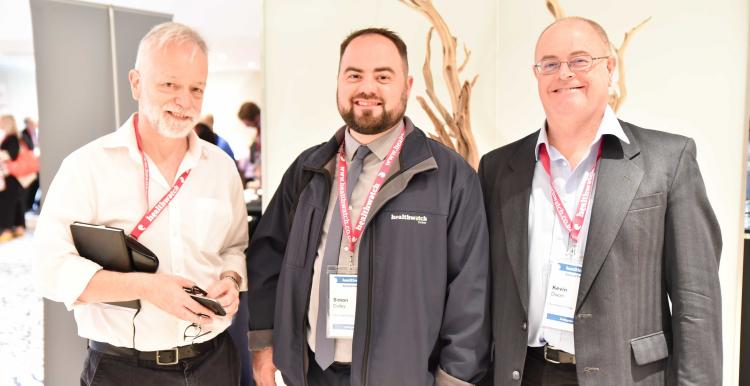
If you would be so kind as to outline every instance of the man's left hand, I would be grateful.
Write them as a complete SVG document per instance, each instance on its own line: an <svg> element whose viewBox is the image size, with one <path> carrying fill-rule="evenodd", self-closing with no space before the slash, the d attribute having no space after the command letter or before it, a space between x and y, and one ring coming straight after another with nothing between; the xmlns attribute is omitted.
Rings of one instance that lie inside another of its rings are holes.
<svg viewBox="0 0 750 386"><path fill-rule="evenodd" d="M221 304L226 312L226 317L230 318L238 311L239 305L239 293L234 282L230 278L225 278L217 281L207 288L207 297L214 299Z"/></svg>

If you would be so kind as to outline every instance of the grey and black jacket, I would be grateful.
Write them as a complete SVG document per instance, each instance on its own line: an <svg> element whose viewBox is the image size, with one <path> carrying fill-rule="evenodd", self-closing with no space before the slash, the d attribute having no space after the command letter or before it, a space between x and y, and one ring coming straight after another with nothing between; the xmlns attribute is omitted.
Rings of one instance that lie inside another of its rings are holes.
<svg viewBox="0 0 750 386"><path fill-rule="evenodd" d="M465 385L474 383L483 377L489 360L488 237L484 207L478 177L472 169L458 154L430 139L405 117L407 134L399 159L400 168L384 184L373 206L360 241L357 302L352 352L351 384L375 386ZM289 386L305 386L308 352L306 337L307 317L314 263L332 186L332 162L345 133L342 127L330 141L304 151L289 168L253 235L248 252L248 278L249 336L251 349L273 344L274 362Z"/></svg>

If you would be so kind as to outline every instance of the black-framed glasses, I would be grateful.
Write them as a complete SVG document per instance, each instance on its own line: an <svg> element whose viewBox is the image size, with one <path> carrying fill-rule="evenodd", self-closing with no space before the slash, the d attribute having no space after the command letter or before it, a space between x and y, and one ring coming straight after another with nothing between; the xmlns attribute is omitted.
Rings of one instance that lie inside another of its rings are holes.
<svg viewBox="0 0 750 386"><path fill-rule="evenodd" d="M188 325L184 331L183 338L184 342L190 340L190 344L194 343L195 340L211 333L213 331L207 331L203 332L203 328L197 324L193 323Z"/></svg>
<svg viewBox="0 0 750 386"><path fill-rule="evenodd" d="M183 287L186 293L192 295L207 296L207 292L199 287L198 286L195 286L191 287Z"/></svg>
<svg viewBox="0 0 750 386"><path fill-rule="evenodd" d="M563 61L553 58L544 59L534 65L534 66L538 72L544 75L549 75L557 73L560 69L563 63L567 64L570 71L577 72L586 72L590 70L593 65L597 60L610 58L607 56L593 57L590 55L579 55L571 58L567 61Z"/></svg>

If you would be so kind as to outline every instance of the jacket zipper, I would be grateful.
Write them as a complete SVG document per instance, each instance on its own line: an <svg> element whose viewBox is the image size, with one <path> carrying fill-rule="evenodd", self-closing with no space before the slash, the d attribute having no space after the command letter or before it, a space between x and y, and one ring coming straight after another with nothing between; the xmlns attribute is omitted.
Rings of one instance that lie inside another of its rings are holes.
<svg viewBox="0 0 750 386"><path fill-rule="evenodd" d="M305 342L301 346L301 351L303 362L303 377L302 377L304 386L309 386L307 375L304 366L307 361L309 367L309 361L307 349L307 342L305 338ZM306 170L323 174L328 180L332 179L330 173L324 168L320 169L308 168L303 167L303 170ZM306 338L306 333L307 311L303 315L301 326L302 326L301 336ZM311 279L313 272L310 272L310 285L306 291L308 295L305 309L308 310L310 301ZM326 196L330 195L331 184L326 184ZM321 232L317 232L317 239L315 245L318 246L321 238ZM326 207L324 214L329 209Z"/></svg>
<svg viewBox="0 0 750 386"><path fill-rule="evenodd" d="M374 233L373 228L370 228L370 236L369 241L370 251L370 257L368 263L369 270L368 273L368 293L367 316L367 320L365 341L363 363L362 386L366 386L368 383L369 356L372 312L372 300L374 269ZM374 227L374 224L370 225Z"/></svg>

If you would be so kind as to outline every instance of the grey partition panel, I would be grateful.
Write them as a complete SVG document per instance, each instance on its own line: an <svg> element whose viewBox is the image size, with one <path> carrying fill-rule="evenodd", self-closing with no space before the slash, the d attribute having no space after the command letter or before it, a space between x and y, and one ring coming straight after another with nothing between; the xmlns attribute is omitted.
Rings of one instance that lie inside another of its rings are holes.
<svg viewBox="0 0 750 386"><path fill-rule="evenodd" d="M30 0L35 57L40 132L39 139L43 154L41 158L41 188L46 192L52 178L57 171L61 162L71 151L104 134L112 131L116 123L115 119L109 20L108 9L103 6L82 5L77 3L42 0Z"/></svg>
<svg viewBox="0 0 750 386"><path fill-rule="evenodd" d="M128 71L134 67L137 51L137 46L142 38L154 25L171 20L171 15L149 13L114 7L113 9L116 53L116 63L118 71L117 79L118 89L118 99L120 124L124 123L132 113L137 112L137 103L132 97L128 77Z"/></svg>
<svg viewBox="0 0 750 386"><path fill-rule="evenodd" d="M41 163L41 188L46 191L64 158L73 151L92 140L115 130L138 107L131 97L127 74L133 66L139 40L154 25L172 19L169 15L151 14L133 10L65 0L30 0L33 29L40 131ZM67 311L63 305L45 300L44 307L44 339L45 385L49 386L78 384L86 352L86 342L78 336L72 313ZM118 106L120 110L120 123L117 119Z"/></svg>

